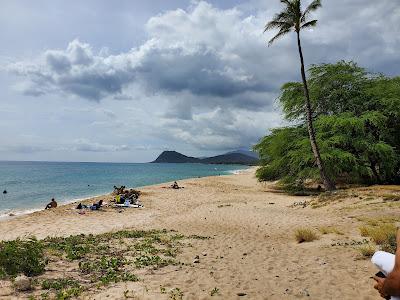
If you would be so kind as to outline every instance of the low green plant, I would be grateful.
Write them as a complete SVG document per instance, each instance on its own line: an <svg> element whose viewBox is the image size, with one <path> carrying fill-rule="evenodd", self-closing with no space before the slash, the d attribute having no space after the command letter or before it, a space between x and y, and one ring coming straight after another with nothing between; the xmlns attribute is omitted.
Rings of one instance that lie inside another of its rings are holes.
<svg viewBox="0 0 400 300"><path fill-rule="evenodd" d="M46 279L41 282L41 285L42 289L49 290L49 289L60 290L65 289L70 287L79 288L80 286L79 282L72 278L59 278L55 279Z"/></svg>
<svg viewBox="0 0 400 300"><path fill-rule="evenodd" d="M36 276L44 273L47 261L62 261L66 267L78 265L81 276L76 278L34 279L35 286L40 285L44 292L39 298L63 299L76 298L92 284L99 287L113 283L128 281L138 281L138 277L131 272L138 268L144 268L148 267L159 268L169 265L177 265L177 261L173 259L179 252L181 247L189 244L181 240L192 238L208 239L208 237L195 236L189 237L180 234L174 231L160 230L141 231L129 230L115 232L96 235L86 235L82 234L68 237L49 237L40 241L35 239L0 242L0 278L4 277L8 279L21 273L30 276ZM171 295L174 299L181 299L181 293L179 289L173 289Z"/></svg>
<svg viewBox="0 0 400 300"><path fill-rule="evenodd" d="M39 275L44 273L47 261L44 255L44 248L42 242L32 238L27 240L22 240L18 239L11 241L4 241L0 242L0 277L8 277L6 276L14 277L21 273L30 277Z"/></svg>
<svg viewBox="0 0 400 300"><path fill-rule="evenodd" d="M211 296L218 295L219 294L219 290L216 286L215 288L211 290L210 295Z"/></svg>
<svg viewBox="0 0 400 300"><path fill-rule="evenodd" d="M57 300L66 300L71 298L80 296L83 290L81 287L77 287L79 288L71 288L57 292L56 297Z"/></svg>
<svg viewBox="0 0 400 300"><path fill-rule="evenodd" d="M170 297L168 297L172 300L182 300L183 298L183 293L179 288L175 288L170 291Z"/></svg>
<svg viewBox="0 0 400 300"><path fill-rule="evenodd" d="M309 242L316 240L318 237L315 232L311 229L307 228L300 228L295 231L295 237L298 243Z"/></svg>
<svg viewBox="0 0 400 300"><path fill-rule="evenodd" d="M56 299L59 300L69 299L73 297L78 297L85 290L78 281L72 278L57 278L55 279L46 279L41 282L41 286L43 290L54 290L56 293ZM42 299L48 299L49 295L50 294L46 293L46 298L42 297Z"/></svg>
<svg viewBox="0 0 400 300"><path fill-rule="evenodd" d="M153 266L157 268L158 268L177 263L173 260L169 259L164 259L157 255L152 256L144 255L143 255L136 258L135 257L134 263L136 267L140 268L148 266Z"/></svg>

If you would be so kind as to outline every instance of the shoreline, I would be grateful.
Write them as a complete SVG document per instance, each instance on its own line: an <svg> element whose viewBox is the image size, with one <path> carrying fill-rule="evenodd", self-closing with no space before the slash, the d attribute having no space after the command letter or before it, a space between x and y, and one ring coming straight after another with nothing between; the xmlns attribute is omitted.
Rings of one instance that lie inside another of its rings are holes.
<svg viewBox="0 0 400 300"><path fill-rule="evenodd" d="M0 223L7 220L14 219L19 217L33 214L41 211L45 211L44 206L48 203L43 203L42 207L35 207L24 210L18 209L12 209L8 211L4 210L0 212ZM110 196L112 192L106 194L98 194L85 197L69 199L70 200L61 200L58 204L58 208L63 207L68 207L79 202L86 203L95 200L99 198L106 198ZM249 166L248 168L235 170L225 171L227 173L223 174L199 177L193 177L177 180L179 181L190 180L198 178L204 178L235 175L241 174L247 172L251 172L251 170L255 170L258 166ZM164 182L148 185L136 187L132 189L141 189L169 183L173 182L171 181ZM130 187L126 187L129 189Z"/></svg>

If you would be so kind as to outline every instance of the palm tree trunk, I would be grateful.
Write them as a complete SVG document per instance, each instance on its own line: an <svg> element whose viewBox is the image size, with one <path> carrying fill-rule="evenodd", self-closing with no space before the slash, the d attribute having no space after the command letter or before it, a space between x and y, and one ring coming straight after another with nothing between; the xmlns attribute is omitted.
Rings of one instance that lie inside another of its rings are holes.
<svg viewBox="0 0 400 300"><path fill-rule="evenodd" d="M298 48L301 64L301 72L304 89L304 93L306 104L306 112L308 124L308 129L311 146L314 155L320 174L322 180L326 190L331 191L336 189L335 185L327 175L325 169L325 167L321 158L319 148L316 140L314 127L313 124L312 111L309 94L305 71L303 54L302 51L300 37L300 33L301 32L297 31L297 36Z"/></svg>

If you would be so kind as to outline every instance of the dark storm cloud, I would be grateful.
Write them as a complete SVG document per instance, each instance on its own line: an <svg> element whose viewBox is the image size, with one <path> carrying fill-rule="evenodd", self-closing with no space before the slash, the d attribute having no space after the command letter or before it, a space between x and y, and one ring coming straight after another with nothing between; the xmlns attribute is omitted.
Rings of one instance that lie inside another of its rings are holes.
<svg viewBox="0 0 400 300"><path fill-rule="evenodd" d="M150 93L174 94L187 92L196 97L208 99L199 103L192 101L193 106L208 105L214 107L225 104L229 101L229 105L242 108L248 105L250 109L263 107L268 104L265 93L273 91L276 87L274 80L263 75L265 71L256 60L261 56L268 60L263 41L259 37L260 33L259 20L243 19L241 12L235 9L227 10L219 10L207 3L201 2L188 11L177 10L152 18L147 25L149 39L141 46L125 53L106 56L94 53L89 45L78 40L71 41L66 50L49 50L34 63L19 62L9 67L17 74L26 78L29 82L19 87L25 93L32 95L40 95L48 93L60 93L97 101L110 96L117 98L121 97L125 88L133 83L141 85ZM241 37L228 31L235 27L242 32ZM246 41L251 50L244 49L242 43ZM171 23L176 23L175 31L170 30ZM197 28L198 34L192 31ZM184 116L188 119L188 112Z"/></svg>

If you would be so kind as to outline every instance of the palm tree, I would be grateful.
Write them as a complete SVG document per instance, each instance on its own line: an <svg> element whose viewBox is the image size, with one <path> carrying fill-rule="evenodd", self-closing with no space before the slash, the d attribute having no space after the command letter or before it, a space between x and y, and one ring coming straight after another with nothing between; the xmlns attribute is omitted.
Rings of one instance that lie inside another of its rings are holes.
<svg viewBox="0 0 400 300"><path fill-rule="evenodd" d="M284 10L274 16L273 20L266 24L264 31L265 32L272 29L279 29L279 31L269 42L269 46L276 40L292 31L296 32L297 38L298 52L299 52L301 67L301 74L303 83L305 100L305 107L307 118L309 136L312 150L322 179L326 190L334 190L336 189L335 185L326 173L323 161L322 161L318 145L316 140L314 127L313 125L312 110L309 93L306 76L300 37L300 30L316 26L317 20L308 21L309 14L321 7L321 0L315 0L302 12L301 0L280 0L285 6Z"/></svg>

